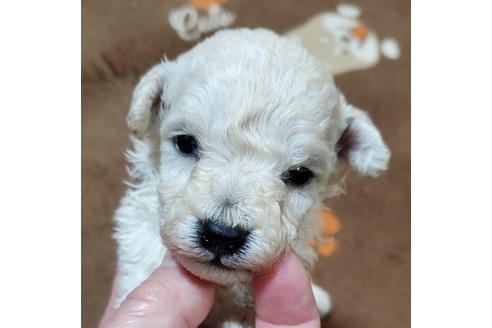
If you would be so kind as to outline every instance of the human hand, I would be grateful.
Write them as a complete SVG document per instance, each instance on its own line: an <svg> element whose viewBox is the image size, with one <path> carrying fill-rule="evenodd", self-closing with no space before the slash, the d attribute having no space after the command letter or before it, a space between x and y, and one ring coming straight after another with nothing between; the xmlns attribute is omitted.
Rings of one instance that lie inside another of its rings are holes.
<svg viewBox="0 0 492 328"><path fill-rule="evenodd" d="M207 316L213 304L217 285L202 280L192 275L174 261L171 256L166 256L161 267L155 270L151 276L131 293L118 309L114 309L112 305L117 283L117 277L114 284L112 296L100 324L100 328L106 328L181 327L186 328L197 327ZM253 279L253 286L256 308L256 328L273 328L287 325L300 328L311 328L320 327L320 320L312 291L309 277L299 259L293 253L289 253L267 273Z"/></svg>
<svg viewBox="0 0 492 328"><path fill-rule="evenodd" d="M132 328L175 327L180 328L197 327L206 317L212 307L216 291L216 285L193 276L180 265L176 263L168 251L160 267L155 270L150 277L128 295L119 308L115 309L113 305L115 300L119 274L115 277L111 297L99 326L101 328Z"/></svg>
<svg viewBox="0 0 492 328"><path fill-rule="evenodd" d="M253 289L255 301L256 315L255 323L257 328L278 328L282 327L305 328L320 328L320 318L312 290L309 276L299 259L291 251L284 257L283 261L279 261L269 272L253 279Z"/></svg>

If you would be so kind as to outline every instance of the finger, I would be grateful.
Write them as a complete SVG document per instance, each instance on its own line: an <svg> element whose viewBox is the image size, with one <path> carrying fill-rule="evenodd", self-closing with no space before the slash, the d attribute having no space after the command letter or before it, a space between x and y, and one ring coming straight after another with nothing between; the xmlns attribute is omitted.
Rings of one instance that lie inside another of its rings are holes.
<svg viewBox="0 0 492 328"><path fill-rule="evenodd" d="M283 326L309 328L320 327L320 320L314 297L312 292L310 279L304 267L300 261L293 253L289 252L282 262L278 263L268 274L258 277L253 280L253 286L256 308L256 328L266 328L285 327Z"/></svg>
<svg viewBox="0 0 492 328"><path fill-rule="evenodd" d="M210 282L206 282L192 275L174 262L171 258L167 257L160 268L156 269L152 275L129 295L116 312L106 327L133 328L171 327L184 328L196 327L205 319L211 308L215 297L216 286Z"/></svg>

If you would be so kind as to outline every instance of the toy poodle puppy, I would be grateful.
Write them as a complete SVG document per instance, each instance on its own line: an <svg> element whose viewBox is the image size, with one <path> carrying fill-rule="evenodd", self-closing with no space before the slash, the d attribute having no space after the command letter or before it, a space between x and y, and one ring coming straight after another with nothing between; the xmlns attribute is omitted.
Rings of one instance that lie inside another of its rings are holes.
<svg viewBox="0 0 492 328"><path fill-rule="evenodd" d="M253 325L254 304L250 283L252 276L267 270L289 248L300 258L307 270L312 270L317 258L308 241L317 237L318 215L314 209L321 206L322 197L331 194L337 186L330 178L336 172L339 159L344 158L353 169L363 175L375 176L387 168L390 153L379 132L367 114L348 103L335 85L328 67L320 64L300 45L265 29L239 29L220 31L172 61L164 61L150 69L140 80L134 91L127 123L134 133L132 150L128 152L130 183L115 216L120 272L119 298L120 302L159 266L166 252L171 252L184 267L196 276L223 285L207 322L214 326ZM320 287L313 284L314 294L321 316L330 310L330 297Z"/></svg>

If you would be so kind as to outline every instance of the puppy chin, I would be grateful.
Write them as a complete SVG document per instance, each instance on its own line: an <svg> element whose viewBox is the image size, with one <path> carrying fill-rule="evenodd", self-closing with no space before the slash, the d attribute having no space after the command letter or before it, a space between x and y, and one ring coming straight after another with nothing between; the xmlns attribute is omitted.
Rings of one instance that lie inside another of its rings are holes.
<svg viewBox="0 0 492 328"><path fill-rule="evenodd" d="M194 275L204 280L210 281L222 285L226 285L251 280L252 276L251 272L245 270L221 268L212 264L199 262L194 259L185 256L179 255L177 259L184 267Z"/></svg>

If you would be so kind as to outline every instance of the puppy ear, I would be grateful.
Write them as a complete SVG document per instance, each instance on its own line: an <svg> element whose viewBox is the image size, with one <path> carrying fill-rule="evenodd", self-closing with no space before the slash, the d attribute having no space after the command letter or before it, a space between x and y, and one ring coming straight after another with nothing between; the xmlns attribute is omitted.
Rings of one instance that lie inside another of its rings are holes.
<svg viewBox="0 0 492 328"><path fill-rule="evenodd" d="M390 157L390 152L383 140L379 131L375 126L367 113L347 103L343 95L339 95L339 103L342 117L345 127L340 136L337 143L337 152L339 157L346 159L351 167L356 171L362 175L369 176L377 176L387 168Z"/></svg>
<svg viewBox="0 0 492 328"><path fill-rule="evenodd" d="M154 66L146 73L141 78L134 90L130 107L129 113L127 117L127 124L130 129L139 136L143 136L148 130L150 126L153 113L152 112L152 108L156 103L160 101L160 96L163 90L165 81L165 75L164 68L165 62Z"/></svg>

